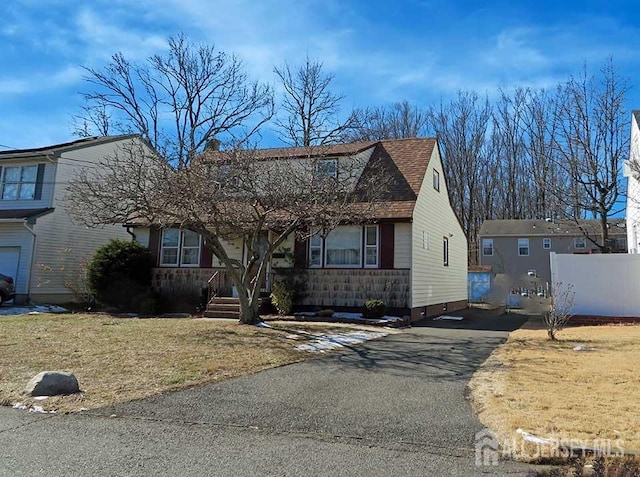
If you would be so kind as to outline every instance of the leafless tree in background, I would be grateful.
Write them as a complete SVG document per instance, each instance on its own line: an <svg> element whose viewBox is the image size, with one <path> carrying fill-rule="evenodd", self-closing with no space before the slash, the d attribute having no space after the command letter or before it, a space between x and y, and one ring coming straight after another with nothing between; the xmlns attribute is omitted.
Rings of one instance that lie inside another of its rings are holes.
<svg viewBox="0 0 640 477"><path fill-rule="evenodd" d="M83 94L85 102L83 110L76 118L76 134L83 136L96 134L139 133L167 160L179 168L185 167L214 139L241 141L248 138L273 115L273 99L270 87L248 79L240 59L216 50L212 45L190 43L183 34L168 39L168 52L150 57L143 63L132 63L121 53L116 53L103 69L86 68L86 79L91 90Z"/></svg>
<svg viewBox="0 0 640 477"><path fill-rule="evenodd" d="M503 90L499 91L500 95L494 107L493 126L498 149L498 164L497 173L500 174L502 186L499 190L501 209L499 215L505 218L516 219L529 218L527 207L529 201L528 172L524 167L525 149L525 134L523 120L527 98L524 89L516 89L510 94Z"/></svg>
<svg viewBox="0 0 640 477"><path fill-rule="evenodd" d="M481 100L475 92L458 92L457 97L448 104L442 104L437 108L433 107L428 110L427 114L429 125L436 134L440 142L451 203L468 239L471 263L475 263L476 238L482 221L490 212L482 207L489 202L486 198L497 190L488 185L483 188L482 183L489 177L495 177L495 172L492 168L489 154L487 137L491 114L491 109L487 98Z"/></svg>
<svg viewBox="0 0 640 477"><path fill-rule="evenodd" d="M616 212L615 207L621 191L620 169L629 152L629 118L624 105L629 88L628 82L620 76L610 59L601 69L598 76L589 74L586 66L580 76L573 76L559 88L557 114L558 131L555 143L557 154L556 166L569 176L571 187L558 194L570 216L579 225L579 220L587 217L600 219L600 234L594 234L583 228L584 236L603 252L609 252L611 247L608 228L608 217Z"/></svg>
<svg viewBox="0 0 640 477"><path fill-rule="evenodd" d="M358 122L356 112L351 112L345 120L341 120L341 103L345 96L336 94L330 89L334 76L323 71L323 63L316 61L312 61L308 56L301 66L292 68L287 62L281 67L275 67L274 71L279 79L283 89L282 101L275 122L280 138L288 145L305 147L323 145L345 142Z"/></svg>
<svg viewBox="0 0 640 477"><path fill-rule="evenodd" d="M552 92L542 89L537 91L527 90L527 98L523 118L526 135L526 166L530 179L530 196L529 213L531 218L558 218L562 217L563 206L557 198L558 192L566 189L568 185L567 175L556 166L557 156L555 145L558 127L556 111L558 105Z"/></svg>
<svg viewBox="0 0 640 477"><path fill-rule="evenodd" d="M355 130L351 138L353 141L370 141L419 137L425 136L428 124L428 118L425 111L405 100L405 101L395 103L388 106L381 106L368 108L361 112L358 126Z"/></svg>

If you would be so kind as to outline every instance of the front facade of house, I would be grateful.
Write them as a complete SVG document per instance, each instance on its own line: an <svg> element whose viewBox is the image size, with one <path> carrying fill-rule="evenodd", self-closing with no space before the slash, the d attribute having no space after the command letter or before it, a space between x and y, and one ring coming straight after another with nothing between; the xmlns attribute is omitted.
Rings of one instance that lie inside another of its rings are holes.
<svg viewBox="0 0 640 477"><path fill-rule="evenodd" d="M138 140L135 136L116 136L114 137L92 138L37 149L0 151L0 273L14 277L16 292L15 303L23 303L30 300L36 303L63 303L72 301L83 288L81 277L81 263L92 255L96 249L112 238L130 239L124 227L116 226L91 229L73 222L68 213L65 186L80 167L89 167L130 141Z"/></svg>
<svg viewBox="0 0 640 477"><path fill-rule="evenodd" d="M479 265L490 266L494 274L502 276L500 282L505 283L510 289L525 290L547 295L551 288L550 253L569 254L582 254L597 253L598 249L588 240L575 224L569 221L533 220L486 220L479 231ZM626 234L624 228L617 227L625 222L620 219L609 219L609 236L612 240L612 251L617 253L626 252ZM581 224L590 231L594 237L598 237L599 220L585 220Z"/></svg>
<svg viewBox="0 0 640 477"><path fill-rule="evenodd" d="M339 226L323 237L318 234L305 241L296 241L292 235L276 252L270 265L264 287L267 291L280 274L294 270L306 283L305 297L298 307L313 309L359 309L367 299L381 299L395 313L411 314L413 319L467 307L467 250L466 239L450 205L439 150L435 139L410 139L341 145L338 153L330 151L320 163L326 165L331 162L329 169L339 170L341 161L356 155L372 160L385 160L394 177L389 199L375 208L375 215L364 224ZM179 289L192 290L206 287L208 280L225 274L221 264L203 244L199 236L189 231L141 227L134 230L136 240L150 248L156 260L154 287L158 290ZM225 242L227 253L233 258L246 262L244 243L239 239ZM230 286L225 286L224 294L231 294Z"/></svg>
<svg viewBox="0 0 640 477"><path fill-rule="evenodd" d="M624 176L628 178L627 187L626 220L627 241L629 253L634 254L640 253L640 111L637 110L632 113L631 129L630 152L630 160L625 162L623 169Z"/></svg>

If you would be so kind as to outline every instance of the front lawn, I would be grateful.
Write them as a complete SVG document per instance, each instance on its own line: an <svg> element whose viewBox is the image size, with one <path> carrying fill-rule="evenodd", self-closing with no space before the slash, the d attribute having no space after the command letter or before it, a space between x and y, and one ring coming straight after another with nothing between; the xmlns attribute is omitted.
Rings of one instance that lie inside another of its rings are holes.
<svg viewBox="0 0 640 477"><path fill-rule="evenodd" d="M67 411L98 407L204 383L210 383L306 359L310 354L294 350L290 326L282 330L239 325L233 322L184 319L137 319L115 318L101 315L69 314L62 315L44 314L0 317L0 405L12 405L18 402L29 404L34 403L21 393L31 377L43 370L57 370L74 372L84 393L73 396L50 398L37 404L49 409Z"/></svg>
<svg viewBox="0 0 640 477"><path fill-rule="evenodd" d="M503 444L511 443L518 428L539 437L568 440L589 445L607 440L624 451L640 451L640 391L640 326L600 326L567 328L558 334L559 342L548 341L545 330L520 329L512 333L506 343L496 350L470 382L474 404L483 424L495 432ZM573 350L582 346L582 351Z"/></svg>

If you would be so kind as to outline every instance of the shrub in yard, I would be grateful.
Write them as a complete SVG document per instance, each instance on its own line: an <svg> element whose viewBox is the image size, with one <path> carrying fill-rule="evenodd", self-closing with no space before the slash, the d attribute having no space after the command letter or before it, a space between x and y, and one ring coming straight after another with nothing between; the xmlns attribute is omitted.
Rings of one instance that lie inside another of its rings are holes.
<svg viewBox="0 0 640 477"><path fill-rule="evenodd" d="M280 315L287 315L291 314L293 307L294 290L282 281L275 281L272 286L272 290L270 296L272 304Z"/></svg>
<svg viewBox="0 0 640 477"><path fill-rule="evenodd" d="M138 243L114 239L104 246L97 250L87 267L87 285L100 304L116 307L121 310L138 311L139 306L150 294L152 264L152 258L148 250ZM145 303L146 308L149 303Z"/></svg>
<svg viewBox="0 0 640 477"><path fill-rule="evenodd" d="M574 298L575 294L573 290L573 286L569 284L565 286L561 283L554 283L551 296L550 308L543 316L543 321L547 330L549 339L556 340L556 333L562 330L568 322L572 315L571 311L574 306Z"/></svg>
<svg viewBox="0 0 640 477"><path fill-rule="evenodd" d="M380 318L384 316L386 307L384 302L381 300L368 300L363 304L362 314L364 318Z"/></svg>

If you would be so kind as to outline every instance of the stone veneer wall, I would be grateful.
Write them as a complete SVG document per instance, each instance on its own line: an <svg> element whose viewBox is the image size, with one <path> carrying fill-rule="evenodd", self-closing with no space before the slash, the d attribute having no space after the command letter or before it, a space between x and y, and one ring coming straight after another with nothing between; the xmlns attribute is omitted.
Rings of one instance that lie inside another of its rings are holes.
<svg viewBox="0 0 640 477"><path fill-rule="evenodd" d="M202 289L207 287L207 283L210 278L216 271L225 269L209 268L154 268L152 275L152 286L155 292L170 292L183 291L200 293Z"/></svg>
<svg viewBox="0 0 640 477"><path fill-rule="evenodd" d="M308 306L331 307L361 307L367 299L382 299L388 308L409 308L410 270L349 269L307 269L307 295L301 304Z"/></svg>

